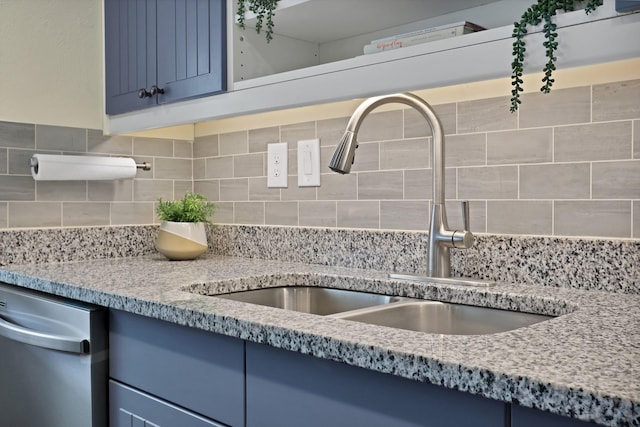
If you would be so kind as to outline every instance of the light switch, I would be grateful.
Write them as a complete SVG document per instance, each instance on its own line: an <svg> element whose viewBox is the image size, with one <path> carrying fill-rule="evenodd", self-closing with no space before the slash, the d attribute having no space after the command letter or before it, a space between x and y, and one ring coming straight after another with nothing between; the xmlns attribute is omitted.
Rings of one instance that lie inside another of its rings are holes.
<svg viewBox="0 0 640 427"><path fill-rule="evenodd" d="M314 139L312 140L302 140L298 141L298 153L297 157L298 161L298 187L316 187L320 186L320 146L319 139Z"/></svg>

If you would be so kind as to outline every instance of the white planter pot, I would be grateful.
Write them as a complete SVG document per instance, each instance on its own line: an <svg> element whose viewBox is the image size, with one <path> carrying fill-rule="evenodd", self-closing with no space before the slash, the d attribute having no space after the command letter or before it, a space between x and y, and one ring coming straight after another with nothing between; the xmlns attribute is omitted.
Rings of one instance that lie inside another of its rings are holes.
<svg viewBox="0 0 640 427"><path fill-rule="evenodd" d="M196 258L205 252L208 248L205 227L205 223L196 223L178 222L162 221L155 245L157 250L171 260L188 260Z"/></svg>

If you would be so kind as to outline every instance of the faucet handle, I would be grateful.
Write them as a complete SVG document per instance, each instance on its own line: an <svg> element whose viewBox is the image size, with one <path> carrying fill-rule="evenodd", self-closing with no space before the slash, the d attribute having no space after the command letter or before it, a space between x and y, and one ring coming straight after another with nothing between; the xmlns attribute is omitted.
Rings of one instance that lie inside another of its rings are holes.
<svg viewBox="0 0 640 427"><path fill-rule="evenodd" d="M467 200L463 200L465 201L461 201L462 212L463 228L465 230L470 230L470 216L469 201Z"/></svg>
<svg viewBox="0 0 640 427"><path fill-rule="evenodd" d="M465 249L470 248L473 244L475 239L473 235L470 230L470 215L469 202L465 200L461 202L462 208L463 230L455 230L452 235L452 243L454 248Z"/></svg>

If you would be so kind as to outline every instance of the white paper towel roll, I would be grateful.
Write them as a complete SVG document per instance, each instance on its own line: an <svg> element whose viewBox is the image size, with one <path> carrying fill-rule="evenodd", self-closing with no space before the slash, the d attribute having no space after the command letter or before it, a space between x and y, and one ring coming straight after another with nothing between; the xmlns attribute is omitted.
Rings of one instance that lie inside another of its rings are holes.
<svg viewBox="0 0 640 427"><path fill-rule="evenodd" d="M135 177L136 173L136 161L130 158L116 157L108 157L73 155L58 155L34 154L31 158L30 162L33 179L46 181L55 180L103 180L130 179Z"/></svg>

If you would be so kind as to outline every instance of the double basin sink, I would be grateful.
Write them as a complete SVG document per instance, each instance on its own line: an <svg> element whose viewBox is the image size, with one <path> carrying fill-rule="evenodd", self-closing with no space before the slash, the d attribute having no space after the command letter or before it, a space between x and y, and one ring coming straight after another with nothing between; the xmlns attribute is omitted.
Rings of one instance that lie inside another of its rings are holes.
<svg viewBox="0 0 640 427"><path fill-rule="evenodd" d="M408 330L438 334L467 335L489 334L507 331L527 326L550 319L552 316L519 312L490 308L377 294L373 293L313 286L283 286L216 295L215 297L277 308L332 317L376 325Z"/></svg>

